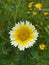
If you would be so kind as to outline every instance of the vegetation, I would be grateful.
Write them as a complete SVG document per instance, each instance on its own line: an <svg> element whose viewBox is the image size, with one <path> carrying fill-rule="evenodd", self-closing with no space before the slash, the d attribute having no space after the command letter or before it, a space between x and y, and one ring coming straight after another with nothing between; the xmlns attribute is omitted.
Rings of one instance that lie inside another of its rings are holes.
<svg viewBox="0 0 49 65"><path fill-rule="evenodd" d="M0 65L49 65L49 0L0 0ZM15 24L16 23L20 22L21 21L26 21L26 20L30 22L35 26L39 33L38 39L34 45L33 47L23 50L25 51L20 51L18 48L11 45L9 36L9 32L11 29ZM38 5L38 6L34 6L36 5ZM40 5L37 4L42 4ZM33 4L30 4L31 3ZM40 46L41 45L43 46Z"/></svg>

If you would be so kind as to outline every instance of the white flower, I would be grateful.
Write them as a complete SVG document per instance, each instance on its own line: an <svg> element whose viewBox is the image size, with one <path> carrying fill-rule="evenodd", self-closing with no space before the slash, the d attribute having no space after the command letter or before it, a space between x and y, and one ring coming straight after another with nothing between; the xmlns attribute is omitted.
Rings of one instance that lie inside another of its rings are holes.
<svg viewBox="0 0 49 65"><path fill-rule="evenodd" d="M23 49L28 48L32 46L34 46L32 45L36 42L38 35L37 29L36 31L34 24L33 26L30 22L27 22L29 21L23 22L19 21L21 22L17 24L15 24L15 28L14 26L10 32L9 31L11 41L11 45L14 45L16 48L18 45L19 50L25 50Z"/></svg>

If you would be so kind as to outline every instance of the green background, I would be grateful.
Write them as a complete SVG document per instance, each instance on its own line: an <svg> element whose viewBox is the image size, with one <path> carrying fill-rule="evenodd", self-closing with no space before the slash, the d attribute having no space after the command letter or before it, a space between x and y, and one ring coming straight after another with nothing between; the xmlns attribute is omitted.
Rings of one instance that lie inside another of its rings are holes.
<svg viewBox="0 0 49 65"><path fill-rule="evenodd" d="M40 11L37 9L33 7L35 6L33 6L31 11L28 7L28 3L33 1L35 4L38 3L42 3L43 5L43 9L46 9L47 12L47 8L49 12L49 0L0 0L0 65L49 65L49 27L48 29L49 21L49 14L45 16L44 14L43 16L44 11ZM26 21L27 20L33 24L35 26L39 33L39 36L37 41L34 45L33 47L23 50L25 51L21 51L16 47L15 49L15 47L11 45L9 37L9 32L11 29L15 24L16 23L20 22L21 21ZM46 45L46 49L43 51L39 49L39 45L42 43L44 43ZM32 13L33 11L37 11L38 13L39 14L34 16ZM30 12L30 14L27 13Z"/></svg>

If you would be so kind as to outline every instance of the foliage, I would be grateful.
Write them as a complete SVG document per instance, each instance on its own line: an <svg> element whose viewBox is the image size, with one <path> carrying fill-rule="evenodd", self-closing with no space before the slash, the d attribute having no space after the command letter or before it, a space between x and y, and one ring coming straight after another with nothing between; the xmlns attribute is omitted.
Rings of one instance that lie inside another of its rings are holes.
<svg viewBox="0 0 49 65"><path fill-rule="evenodd" d="M0 0L0 65L49 65L49 13L48 15L44 15L44 12L47 11L49 12L49 0L4 0ZM20 50L16 47L15 49L15 47L11 45L9 37L9 32L11 29L15 24L16 23L20 22L21 21L26 21L26 20L30 21L34 26L35 24L35 26L37 29L39 33L39 36L37 41L34 45L33 47L26 49L23 51L18 51ZM37 3L42 3L43 5L43 9L41 10L35 8L34 5ZM42 43L46 45L46 49L42 50L39 48L39 45ZM32 9L29 9L28 7L28 3L32 2L33 1L34 3ZM35 11L37 12L37 15L33 15L34 10Z"/></svg>

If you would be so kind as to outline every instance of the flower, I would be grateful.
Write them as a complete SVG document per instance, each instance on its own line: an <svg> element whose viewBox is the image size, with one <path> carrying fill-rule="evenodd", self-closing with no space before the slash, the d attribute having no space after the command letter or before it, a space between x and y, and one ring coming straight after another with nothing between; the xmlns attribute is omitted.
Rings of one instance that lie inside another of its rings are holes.
<svg viewBox="0 0 49 65"><path fill-rule="evenodd" d="M49 28L49 25L47 25L47 28Z"/></svg>
<svg viewBox="0 0 49 65"><path fill-rule="evenodd" d="M37 11L36 13L34 10L33 15L37 15Z"/></svg>
<svg viewBox="0 0 49 65"><path fill-rule="evenodd" d="M44 12L44 15L48 15L49 13L49 12Z"/></svg>
<svg viewBox="0 0 49 65"><path fill-rule="evenodd" d="M31 2L28 4L28 8L32 8L32 4L35 2Z"/></svg>
<svg viewBox="0 0 49 65"><path fill-rule="evenodd" d="M41 9L42 8L42 4L41 3L37 3L36 5L35 3L35 7L38 9Z"/></svg>
<svg viewBox="0 0 49 65"><path fill-rule="evenodd" d="M39 49L42 50L44 50L46 48L45 43L44 45L43 43L39 45Z"/></svg>
<svg viewBox="0 0 49 65"><path fill-rule="evenodd" d="M11 31L10 29L9 35L10 33L11 45L14 45L16 48L18 45L19 50L25 50L23 49L28 48L32 46L34 46L32 45L36 42L38 35L38 33L34 26L35 25L33 25L29 22L28 21L24 22L19 21L21 22L17 24L15 24L15 25L12 29Z"/></svg>
<svg viewBox="0 0 49 65"><path fill-rule="evenodd" d="M27 14L30 14L30 11L28 11Z"/></svg>

